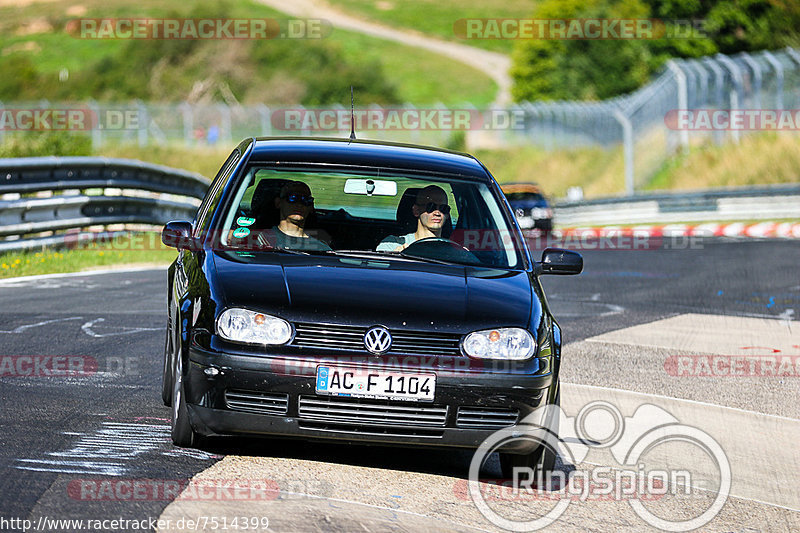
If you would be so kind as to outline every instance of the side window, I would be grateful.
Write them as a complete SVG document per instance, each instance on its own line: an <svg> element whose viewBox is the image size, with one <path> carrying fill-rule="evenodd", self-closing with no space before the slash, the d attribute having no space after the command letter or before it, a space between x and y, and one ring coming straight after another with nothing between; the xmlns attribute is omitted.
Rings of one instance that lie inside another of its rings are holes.
<svg viewBox="0 0 800 533"><path fill-rule="evenodd" d="M241 153L237 149L232 152L220 170L204 200L199 208L195 223L195 237L199 237L207 228L212 218L213 212L220 199L225 186L234 168L241 157Z"/></svg>

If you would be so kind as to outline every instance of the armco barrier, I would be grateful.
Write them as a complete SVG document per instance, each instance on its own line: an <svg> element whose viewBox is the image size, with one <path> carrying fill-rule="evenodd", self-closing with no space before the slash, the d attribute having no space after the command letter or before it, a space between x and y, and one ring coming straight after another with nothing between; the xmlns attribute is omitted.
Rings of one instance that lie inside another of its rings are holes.
<svg viewBox="0 0 800 533"><path fill-rule="evenodd" d="M665 224L689 222L771 220L789 219L800 220L800 184L782 185L688 192L645 194L624 197L557 203L554 210L555 224L561 227L655 224Z"/></svg>
<svg viewBox="0 0 800 533"><path fill-rule="evenodd" d="M172 219L191 219L210 182L205 177L182 170L130 160L89 157L42 157L0 160L0 252L63 245L78 238L75 233L62 233L69 230L77 231L81 239L89 240L99 234L79 232L86 227L132 224L160 225ZM713 221L800 220L800 184L676 193L643 194L630 197L600 199L556 204L555 223L561 227L660 225L677 223ZM45 197L29 196L41 192L65 192ZM164 193L175 197L164 198Z"/></svg>
<svg viewBox="0 0 800 533"><path fill-rule="evenodd" d="M61 245L78 237L75 233L58 233L67 230L80 230L87 227L126 224L161 225L172 219L192 219L199 203L209 185L209 180L201 175L178 169L131 160L90 157L40 157L32 158L0 159L0 248L1 252ZM162 198L165 193L176 198Z"/></svg>

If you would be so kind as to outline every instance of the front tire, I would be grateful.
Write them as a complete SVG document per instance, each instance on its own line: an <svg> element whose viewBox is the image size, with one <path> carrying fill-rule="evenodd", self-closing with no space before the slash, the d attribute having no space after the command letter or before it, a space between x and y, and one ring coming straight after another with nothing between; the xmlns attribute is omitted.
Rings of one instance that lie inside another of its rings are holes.
<svg viewBox="0 0 800 533"><path fill-rule="evenodd" d="M515 454L500 452L499 456L501 469L503 477L507 479L513 479L514 468L528 468L532 470L538 479L540 472L543 480L547 475L555 470L559 452L546 443L542 443L537 449L528 454ZM557 408L548 410L545 425L549 432L557 436L559 431L560 391L560 386L551 405ZM541 487L549 489L554 488Z"/></svg>
<svg viewBox="0 0 800 533"><path fill-rule="evenodd" d="M172 406L172 401L173 367L174 337L174 330L172 327L172 320L168 315L168 320L164 353L164 363L162 375L162 401L165 406Z"/></svg>
<svg viewBox="0 0 800 533"><path fill-rule="evenodd" d="M173 443L177 446L184 447L193 447L197 445L199 438L197 434L193 429L189 420L189 415L183 385L183 359L181 354L177 353L174 358L175 362L173 375L174 377L173 381L171 402L172 404L171 435Z"/></svg>

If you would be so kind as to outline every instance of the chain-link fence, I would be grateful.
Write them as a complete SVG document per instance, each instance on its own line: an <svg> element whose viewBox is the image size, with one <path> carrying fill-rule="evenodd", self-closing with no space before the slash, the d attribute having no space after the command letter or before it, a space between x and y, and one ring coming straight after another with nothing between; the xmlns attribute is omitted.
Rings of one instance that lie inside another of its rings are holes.
<svg viewBox="0 0 800 533"><path fill-rule="evenodd" d="M447 108L443 105L421 108L408 104L390 109L376 105L355 108L356 136L362 138L471 149L483 146L535 145L547 150L593 146L612 148L624 147L626 192L631 193L644 185L675 152L710 138L717 143L737 141L744 132L760 130L800 130L800 51L788 49L730 56L719 55L693 60L672 60L649 84L630 94L601 102L526 102L503 109ZM45 102L0 103L0 137L20 131L67 130L91 136L95 148L112 141L132 142L141 145L177 143L196 146L215 145L229 146L248 136L314 136L349 137L352 110L344 106L273 108L262 105L128 103L121 105L105 103L58 104ZM734 123L741 118L746 122L739 127ZM780 110L790 110L791 114L774 113Z"/></svg>
<svg viewBox="0 0 800 533"><path fill-rule="evenodd" d="M600 102L542 102L521 104L526 113L525 137L531 142L549 149L583 146L624 146L626 191L631 194L657 172L667 158L681 149L710 138L719 144L727 140L737 142L742 134L755 131L776 130L798 131L800 127L800 53L794 49L788 48L780 51L726 56L721 54L696 60L670 60L663 72L647 85L628 95ZM789 109L791 113L777 113Z"/></svg>

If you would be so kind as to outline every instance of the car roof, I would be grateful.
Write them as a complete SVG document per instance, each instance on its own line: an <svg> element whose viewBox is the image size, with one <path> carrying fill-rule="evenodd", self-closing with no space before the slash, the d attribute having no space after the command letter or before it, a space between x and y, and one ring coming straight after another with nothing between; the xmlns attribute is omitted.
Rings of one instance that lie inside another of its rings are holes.
<svg viewBox="0 0 800 533"><path fill-rule="evenodd" d="M417 145L374 141L330 138L274 137L255 138L249 161L279 163L303 163L390 168L404 170L453 174L482 181L490 181L490 176L481 163L471 155L442 149Z"/></svg>

